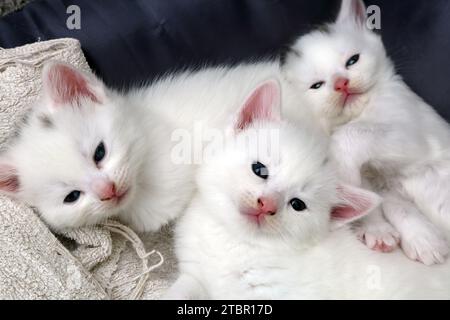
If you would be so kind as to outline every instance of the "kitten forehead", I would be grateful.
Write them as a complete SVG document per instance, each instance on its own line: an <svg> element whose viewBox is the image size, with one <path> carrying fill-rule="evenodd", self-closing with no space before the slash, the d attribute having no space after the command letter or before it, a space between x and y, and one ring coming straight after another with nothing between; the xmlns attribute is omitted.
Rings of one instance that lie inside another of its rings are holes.
<svg viewBox="0 0 450 320"><path fill-rule="evenodd" d="M35 139L25 139L17 148L17 159L22 165L20 166L24 175L33 177L40 176L43 181L48 178L62 180L70 178L71 179L82 176L82 172L86 169L84 164L86 161L81 154L79 146L69 135L65 135L55 130L45 132L43 128L39 133L34 132ZM32 159L32 165L25 164Z"/></svg>
<svg viewBox="0 0 450 320"><path fill-rule="evenodd" d="M353 37L340 36L335 33L327 34L320 32L316 32L302 38L295 46L305 57L304 62L313 61L320 65L321 68L329 68L336 67L336 57L341 59L341 55L347 55L354 52L359 46L358 41L355 41Z"/></svg>
<svg viewBox="0 0 450 320"><path fill-rule="evenodd" d="M46 184L78 184L85 181L95 168L92 158L95 149L99 142L105 138L113 139L120 129L115 125L117 116L111 110L112 106L92 106L92 102L88 101L76 108L69 107L60 109L53 112L44 112L39 107L26 126L22 130L16 142L15 148L11 148L11 153L23 178L36 188L36 183L42 187Z"/></svg>
<svg viewBox="0 0 450 320"><path fill-rule="evenodd" d="M294 48L302 53L301 59L293 55L288 56L285 66L285 72L289 79L293 80L303 87L304 90L308 90L313 83L320 81L324 81L329 88L333 89L332 84L335 78L340 76L353 78L355 84L358 79L361 88L371 87L377 78L379 68L377 65L384 59L385 55L384 48L380 38L373 32L366 30L342 30L334 28L330 33L325 33L318 31L313 32L300 38L294 46ZM313 103L320 106L329 111L326 106L335 104L334 91L321 90L318 92L309 92L310 95L309 100L314 99ZM356 69L349 70L346 66L346 61L355 54L359 54L363 57L361 60L363 64L359 64ZM366 79L362 82L361 83L361 79Z"/></svg>
<svg viewBox="0 0 450 320"><path fill-rule="evenodd" d="M321 175L322 170L327 164L325 160L328 155L328 139L320 132L307 126L303 128L285 122L280 124L261 123L261 129L278 131L277 140L278 148L274 148L259 150L264 156L253 160L266 161L270 162L265 164L271 166L271 170L276 170L274 173L283 184L290 184L298 187L312 182L317 174ZM269 159L263 157L269 154ZM242 153L242 149L237 151Z"/></svg>

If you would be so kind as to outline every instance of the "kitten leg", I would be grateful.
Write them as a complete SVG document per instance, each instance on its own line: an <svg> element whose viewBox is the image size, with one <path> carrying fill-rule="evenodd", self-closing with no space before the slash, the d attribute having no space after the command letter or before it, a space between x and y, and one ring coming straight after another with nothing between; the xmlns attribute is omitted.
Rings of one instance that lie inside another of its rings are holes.
<svg viewBox="0 0 450 320"><path fill-rule="evenodd" d="M207 296L204 289L200 283L193 277L187 274L181 274L175 282L168 290L163 297L162 300L196 300L205 299Z"/></svg>
<svg viewBox="0 0 450 320"><path fill-rule="evenodd" d="M367 122L355 122L344 126L338 129L332 136L332 143L330 148L332 156L336 162L340 178L352 185L356 186L360 186L362 182L361 174L361 170L364 165L373 161L380 163L404 162L408 163L417 159L417 155L421 154L422 150L420 144L410 142L414 140L414 133L408 134L401 129L386 125Z"/></svg>
<svg viewBox="0 0 450 320"><path fill-rule="evenodd" d="M333 134L331 146L330 148L332 156L336 163L339 176L343 181L355 186L361 186L363 182L361 171L363 165L371 160L375 143L376 130L365 124L349 124L339 129Z"/></svg>
<svg viewBox="0 0 450 320"><path fill-rule="evenodd" d="M417 173L409 176L401 182L406 192L415 202L418 206L428 217L431 221L445 229L449 234L450 230L450 169L445 167L441 167L435 166L425 167Z"/></svg>
<svg viewBox="0 0 450 320"><path fill-rule="evenodd" d="M404 252L410 259L419 261L427 265L431 265L445 262L445 258L449 252L449 245L442 231L430 222L417 208L413 203L395 194L385 194L383 200L382 206L385 216L398 231L401 236L401 246Z"/></svg>
<svg viewBox="0 0 450 320"><path fill-rule="evenodd" d="M382 252L391 252L396 249L400 241L400 235L388 221L384 217L381 207L378 207L368 215L358 222L356 228L356 232L359 239L367 245L370 249ZM364 176L362 184L365 189L372 190L372 186L369 180Z"/></svg>
<svg viewBox="0 0 450 320"><path fill-rule="evenodd" d="M397 247L400 241L400 235L388 221L384 217L381 208L377 208L357 224L356 228L356 232L359 239L367 245L371 249L376 251L388 253L394 251Z"/></svg>

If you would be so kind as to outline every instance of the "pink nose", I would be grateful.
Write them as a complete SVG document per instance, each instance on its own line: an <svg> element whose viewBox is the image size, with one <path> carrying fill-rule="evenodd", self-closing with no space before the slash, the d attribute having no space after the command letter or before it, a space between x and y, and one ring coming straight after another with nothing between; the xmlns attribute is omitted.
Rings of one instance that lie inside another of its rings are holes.
<svg viewBox="0 0 450 320"><path fill-rule="evenodd" d="M275 215L277 211L277 205L276 200L270 197L260 197L258 200L258 207L259 211L263 214L270 215Z"/></svg>
<svg viewBox="0 0 450 320"><path fill-rule="evenodd" d="M349 81L350 83L349 79L341 77L337 78L339 79L336 79L334 87L335 91L342 92L343 92L347 93L348 91Z"/></svg>
<svg viewBox="0 0 450 320"><path fill-rule="evenodd" d="M105 201L110 200L116 197L117 197L115 185L114 183L108 180L95 180L93 184L93 190L97 195L101 201Z"/></svg>

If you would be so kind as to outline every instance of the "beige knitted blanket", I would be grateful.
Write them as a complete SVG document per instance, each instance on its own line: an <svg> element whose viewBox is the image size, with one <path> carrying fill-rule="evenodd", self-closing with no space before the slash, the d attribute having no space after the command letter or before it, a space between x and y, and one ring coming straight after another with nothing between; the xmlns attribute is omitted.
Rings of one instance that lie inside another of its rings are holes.
<svg viewBox="0 0 450 320"><path fill-rule="evenodd" d="M55 236L39 218L38 213L21 204L0 195L0 299L158 299L173 280L175 267L170 227L165 228L161 232L140 237L127 227L115 221L108 221L99 226L78 229ZM4 150L9 139L18 132L21 120L29 110L31 103L37 99L41 86L40 76L43 63L48 60L60 60L85 70L90 70L77 40L73 39L59 39L36 43L13 49L0 49L0 151Z"/></svg>

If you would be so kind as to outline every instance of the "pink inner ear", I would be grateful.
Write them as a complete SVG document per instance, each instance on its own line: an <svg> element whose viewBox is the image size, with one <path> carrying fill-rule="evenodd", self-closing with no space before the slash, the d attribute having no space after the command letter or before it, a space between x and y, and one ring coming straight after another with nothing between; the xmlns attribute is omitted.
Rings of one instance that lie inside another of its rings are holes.
<svg viewBox="0 0 450 320"><path fill-rule="evenodd" d="M363 4L361 0L351 0L352 4L352 10L354 14L357 23L358 23L363 26L366 20L366 9L364 3Z"/></svg>
<svg viewBox="0 0 450 320"><path fill-rule="evenodd" d="M0 189L1 191L12 192L17 192L19 188L19 181L17 173L14 168L8 165L6 165L2 164L1 166L0 164Z"/></svg>
<svg viewBox="0 0 450 320"><path fill-rule="evenodd" d="M365 3L361 0L341 0L341 8L337 20L340 23L355 22L357 26L362 27L364 26L367 16Z"/></svg>
<svg viewBox="0 0 450 320"><path fill-rule="evenodd" d="M359 216L361 212L356 211L353 207L349 206L340 206L332 208L331 217L336 220L350 220Z"/></svg>
<svg viewBox="0 0 450 320"><path fill-rule="evenodd" d="M339 197L345 201L345 204L339 205L333 208L331 214L331 218L338 220L350 220L364 214L371 209L373 205L372 201L368 197L363 194L358 194L354 193L347 189L342 187L338 187L338 191Z"/></svg>
<svg viewBox="0 0 450 320"><path fill-rule="evenodd" d="M280 90L278 83L274 81L269 81L256 89L246 101L240 113L238 121L236 125L236 130L242 130L246 128L257 119L262 120L279 120L280 116L279 112Z"/></svg>
<svg viewBox="0 0 450 320"><path fill-rule="evenodd" d="M75 70L65 65L57 65L52 67L48 74L48 79L53 95L54 102L61 104L75 102L81 97L85 97L97 103L101 103L99 100L89 87L89 85L84 76Z"/></svg>

